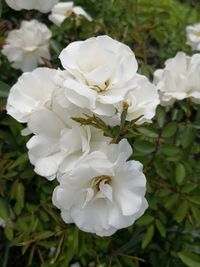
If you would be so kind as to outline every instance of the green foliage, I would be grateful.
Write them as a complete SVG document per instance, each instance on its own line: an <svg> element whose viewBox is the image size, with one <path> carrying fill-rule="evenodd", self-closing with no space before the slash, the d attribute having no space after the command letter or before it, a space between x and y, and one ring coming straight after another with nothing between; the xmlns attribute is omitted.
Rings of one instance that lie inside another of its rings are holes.
<svg viewBox="0 0 200 267"><path fill-rule="evenodd" d="M100 238L94 235L81 232L73 225L66 225L62 220L58 210L54 208L51 202L51 195L56 182L50 183L43 178L36 175L28 160L26 147L27 137L22 137L20 133L23 127L14 120L6 115L5 109L6 101L10 86L14 84L21 72L13 70L5 57L0 53L0 69L1 75L0 90L0 217L5 220L6 226L0 229L0 266L11 267L29 266L34 267L66 267L79 260L81 266L116 267L136 267L140 266L163 267L200 267L200 189L199 185L200 175L200 106L187 101L177 102L171 108L158 107L154 122L150 125L135 126L135 122L125 122L126 112L123 113L120 127L109 127L96 117L87 117L81 120L77 118L74 119L83 124L91 124L100 129L115 142L126 137L133 147L133 154L132 158L141 161L144 165L144 171L147 178L147 196L149 208L143 216L131 227L117 232L114 236L107 238ZM0 13L2 17L0 24L0 45L2 44L9 30L18 27L22 19L36 17L45 23L51 28L53 35L50 45L52 57L51 64L55 67L60 66L58 55L63 48L72 41L82 39L101 34L107 34L129 45L134 51L139 62L139 68L140 72L152 78L152 74L155 69L163 66L166 59L173 56L180 50L193 54L186 44L185 29L186 25L198 22L200 18L200 1L156 0L76 0L75 3L83 6L95 20L91 23L82 18L76 19L72 18L67 20L59 27L52 25L45 15L35 11L27 11L16 12L8 8L4 1L0 1Z"/></svg>

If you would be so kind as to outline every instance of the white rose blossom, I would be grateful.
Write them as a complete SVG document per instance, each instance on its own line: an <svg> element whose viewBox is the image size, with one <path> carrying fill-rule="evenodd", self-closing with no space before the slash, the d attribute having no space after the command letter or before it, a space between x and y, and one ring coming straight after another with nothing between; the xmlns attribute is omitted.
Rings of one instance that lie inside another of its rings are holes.
<svg viewBox="0 0 200 267"><path fill-rule="evenodd" d="M8 97L7 104L7 113L18 121L23 123L27 122L31 114L39 109L46 107L50 107L52 99L52 94L56 87L56 86L53 80L57 73L57 71L52 69L46 68L38 68L31 72L23 73L16 83L11 89Z"/></svg>
<svg viewBox="0 0 200 267"><path fill-rule="evenodd" d="M101 131L88 126L80 126L69 119L67 114L67 110L63 110L63 113L56 113L53 109L52 111L43 109L33 113L28 122L28 130L35 135L28 141L27 146L29 150L29 158L31 162L35 167L35 172L42 176L43 176L52 181L58 174L71 170L79 159L93 150L99 147L108 145L110 138L104 137Z"/></svg>
<svg viewBox="0 0 200 267"><path fill-rule="evenodd" d="M84 157L79 161L74 169L60 177L60 185L55 188L53 195L53 201L54 205L61 209L61 216L66 223L74 223L82 230L88 232L95 233L100 236L110 236L118 230L129 226L144 213L148 205L144 196L146 189L146 180L142 170L142 164L136 161L126 161L132 155L132 150L126 139L119 142L119 144L111 144L104 149L100 149L89 154Z"/></svg>
<svg viewBox="0 0 200 267"><path fill-rule="evenodd" d="M196 23L198 24L191 25L186 27L187 43L187 44L191 46L192 50L195 50L200 51L200 23Z"/></svg>
<svg viewBox="0 0 200 267"><path fill-rule="evenodd" d="M50 20L55 24L58 26L59 26L63 23L65 19L69 17L73 14L74 14L77 16L81 16L85 17L88 21L92 21L92 20L91 16L86 13L82 7L78 6L74 6L74 3L72 2L61 2L59 3L53 7L53 8L50 15L49 16L49 20Z"/></svg>
<svg viewBox="0 0 200 267"><path fill-rule="evenodd" d="M43 64L42 58L50 59L49 44L49 39L51 38L52 34L45 24L41 23L35 19L30 21L22 21L20 29L13 30L9 33L7 38L6 43L3 47L2 52L8 59L12 64L12 68L20 69L25 72L26 71L31 71L36 68L39 64Z"/></svg>
<svg viewBox="0 0 200 267"><path fill-rule="evenodd" d="M136 87L134 88L128 92L124 99L124 100L128 107L126 119L127 121L131 121L137 119L138 119L135 123L139 125L145 123L150 123L152 118L155 116L156 108L160 102L159 97L158 91L154 84L153 84L144 76L137 74L136 80L134 86ZM123 104L122 104L119 109L120 113L122 112Z"/></svg>
<svg viewBox="0 0 200 267"><path fill-rule="evenodd" d="M35 9L41 12L46 13L50 11L53 7L53 6L57 4L59 0L6 0L7 5L13 9L18 11L22 9L31 10L31 9Z"/></svg>
<svg viewBox="0 0 200 267"><path fill-rule="evenodd" d="M63 66L73 77L64 81L63 86L65 88L64 95L67 102L70 102L81 108L86 108L98 115L112 117L116 112L115 105L124 100L124 97L128 91L132 88L138 66L134 54L129 47L107 36L100 36L87 39L86 41L80 41L74 42L67 46L60 54L60 59Z"/></svg>
<svg viewBox="0 0 200 267"><path fill-rule="evenodd" d="M186 98L191 98L192 101L196 102L200 102L200 80L199 76L200 64L200 54L196 54L191 57L187 56L184 52L178 52L174 58L168 59L165 63L165 68L156 70L154 74L154 82L158 90L159 90L161 103L164 106L172 104L175 100L182 100Z"/></svg>

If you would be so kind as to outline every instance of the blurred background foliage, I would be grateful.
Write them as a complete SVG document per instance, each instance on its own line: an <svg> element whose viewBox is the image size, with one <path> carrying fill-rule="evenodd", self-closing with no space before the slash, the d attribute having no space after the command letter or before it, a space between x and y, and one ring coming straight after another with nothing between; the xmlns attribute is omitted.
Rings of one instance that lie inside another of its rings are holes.
<svg viewBox="0 0 200 267"><path fill-rule="evenodd" d="M133 158L141 161L144 165L144 171L148 180L147 193L149 208L145 214L133 226L119 231L110 238L100 238L94 235L81 232L72 225L65 225L60 217L59 211L51 205L51 195L56 182L49 183L46 179L36 175L28 161L26 145L27 138L21 136L22 125L6 115L5 109L6 99L10 88L22 72L12 69L6 58L0 52L0 193L0 218L4 219L6 223L5 227L0 229L0 267L20 267L24 266L39 267L66 267L75 262L80 262L81 266L95 267L158 267L200 267L200 132L200 107L188 101L177 102L170 108L158 107L156 117L151 125L134 128L132 132L126 136L134 149ZM51 64L55 67L60 67L58 56L61 50L72 41L83 39L96 35L106 34L127 44L133 49L139 62L139 71L152 79L152 75L155 69L164 66L164 62L167 58L175 56L176 52L181 50L191 55L192 51L186 44L185 27L190 24L200 22L200 0L75 0L75 4L82 6L94 19L91 23L82 18L71 18L65 21L60 28L50 22L47 15L34 11L13 11L1 0L0 5L0 46L2 46L9 30L19 27L21 20L26 19L36 18L49 26L53 33L53 37L50 44L52 59Z"/></svg>

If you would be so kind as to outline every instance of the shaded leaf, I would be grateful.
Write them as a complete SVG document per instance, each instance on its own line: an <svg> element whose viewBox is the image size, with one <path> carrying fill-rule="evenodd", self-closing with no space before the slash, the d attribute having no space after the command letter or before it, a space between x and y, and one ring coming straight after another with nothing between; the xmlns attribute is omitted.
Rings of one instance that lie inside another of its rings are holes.
<svg viewBox="0 0 200 267"><path fill-rule="evenodd" d="M137 141L134 144L134 148L138 151L142 152L144 154L148 154L153 152L154 150L155 152L155 145L147 141L139 141L141 140Z"/></svg>
<svg viewBox="0 0 200 267"><path fill-rule="evenodd" d="M184 252L180 252L179 251L178 256L184 264L185 264L190 267L200 267L200 256L197 255L191 252L183 251Z"/></svg>
<svg viewBox="0 0 200 267"><path fill-rule="evenodd" d="M144 249L151 241L154 235L154 231L155 229L153 224L149 226L142 242L142 248Z"/></svg>
<svg viewBox="0 0 200 267"><path fill-rule="evenodd" d="M177 129L177 123L175 122L171 122L167 124L164 128L162 133L162 137L167 138L171 137L176 133Z"/></svg>
<svg viewBox="0 0 200 267"><path fill-rule="evenodd" d="M141 127L137 129L138 132L145 136L153 138L157 138L158 136L158 134L153 130L149 128Z"/></svg>
<svg viewBox="0 0 200 267"><path fill-rule="evenodd" d="M136 224L142 226L147 225L153 222L154 218L153 216L146 214L144 215L138 220L137 220Z"/></svg>
<svg viewBox="0 0 200 267"><path fill-rule="evenodd" d="M7 98L9 93L10 88L11 87L2 81L0 81L0 98ZM1 3L0 5L0 14L1 12Z"/></svg>
<svg viewBox="0 0 200 267"><path fill-rule="evenodd" d="M178 163L176 166L175 176L177 184L180 184L178 185L182 184L185 178L186 174L185 168L183 164L182 163Z"/></svg>
<svg viewBox="0 0 200 267"><path fill-rule="evenodd" d="M182 202L176 211L175 216L174 214L174 219L179 223L183 221L183 220L186 216L188 211L189 206L187 201L183 201L185 202Z"/></svg>
<svg viewBox="0 0 200 267"><path fill-rule="evenodd" d="M156 227L160 233L161 236L164 237L166 236L166 229L162 222L158 219L157 218L155 222L156 226Z"/></svg>

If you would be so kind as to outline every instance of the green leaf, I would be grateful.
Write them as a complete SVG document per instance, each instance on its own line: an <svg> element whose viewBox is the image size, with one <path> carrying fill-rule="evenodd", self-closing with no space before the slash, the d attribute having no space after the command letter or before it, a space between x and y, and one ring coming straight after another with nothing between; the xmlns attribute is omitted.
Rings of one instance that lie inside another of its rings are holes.
<svg viewBox="0 0 200 267"><path fill-rule="evenodd" d="M155 229L153 224L149 226L146 233L144 238L142 242L142 248L144 249L151 241L154 235L154 231Z"/></svg>
<svg viewBox="0 0 200 267"><path fill-rule="evenodd" d="M179 184L179 185L183 183L186 175L186 173L184 165L181 163L179 163L176 165L175 176L177 184Z"/></svg>
<svg viewBox="0 0 200 267"><path fill-rule="evenodd" d="M63 49L60 43L55 40L50 40L50 46L52 50L55 50L53 51L57 54L61 54L60 53L62 50Z"/></svg>
<svg viewBox="0 0 200 267"><path fill-rule="evenodd" d="M174 156L178 154L179 154L180 150L180 149L171 144L166 144L162 145L162 146L160 150L162 151L160 152L167 156Z"/></svg>
<svg viewBox="0 0 200 267"><path fill-rule="evenodd" d="M138 220L137 220L136 224L142 226L147 225L153 222L154 218L153 216L146 214L144 215Z"/></svg>
<svg viewBox="0 0 200 267"><path fill-rule="evenodd" d="M200 196L198 195L194 195L196 196L189 197L189 200L193 203L199 205L200 205Z"/></svg>
<svg viewBox="0 0 200 267"><path fill-rule="evenodd" d="M171 137L176 133L177 129L177 123L175 122L171 122L167 124L164 128L162 133L162 137L167 138Z"/></svg>
<svg viewBox="0 0 200 267"><path fill-rule="evenodd" d="M22 255L24 255L27 251L30 245L30 243L28 243L22 247ZM20 244L19 243L19 245L20 245Z"/></svg>
<svg viewBox="0 0 200 267"><path fill-rule="evenodd" d="M106 135L110 137L113 137L111 130L110 132L110 127L101 119L94 114L92 115L94 116L90 116L86 114L82 114L86 117L85 118L81 117L82 118L78 117L72 117L72 121L73 120L77 122L82 125L90 125L98 129L102 130L105 134Z"/></svg>
<svg viewBox="0 0 200 267"><path fill-rule="evenodd" d="M197 226L198 227L200 227L200 209L197 207L193 205L191 207L192 213L195 219Z"/></svg>
<svg viewBox="0 0 200 267"><path fill-rule="evenodd" d="M4 199L0 198L0 218L4 219L5 220L9 218L9 207L7 203Z"/></svg>
<svg viewBox="0 0 200 267"><path fill-rule="evenodd" d="M16 160L10 167L10 169L14 168L22 164L23 164L28 161L28 157L27 153L23 153L25 154L21 154Z"/></svg>
<svg viewBox="0 0 200 267"><path fill-rule="evenodd" d="M186 216L188 212L189 206L187 201L182 202L181 204L178 208L175 213L174 218L178 223L182 222Z"/></svg>
<svg viewBox="0 0 200 267"><path fill-rule="evenodd" d="M184 193L189 193L196 189L198 185L196 184L188 183L190 184L187 184L183 186L181 191Z"/></svg>
<svg viewBox="0 0 200 267"><path fill-rule="evenodd" d="M165 111L163 107L162 106L158 106L156 113L156 119L160 128L162 128L164 124L165 120Z"/></svg>
<svg viewBox="0 0 200 267"><path fill-rule="evenodd" d="M165 163L163 161L159 160L158 160L154 162L154 164L157 174L161 177L165 179L167 179L165 178L169 175L168 174Z"/></svg>
<svg viewBox="0 0 200 267"><path fill-rule="evenodd" d="M32 263L34 255L36 248L34 245L31 249L31 251L29 255L28 261L28 265L29 267Z"/></svg>
<svg viewBox="0 0 200 267"><path fill-rule="evenodd" d="M177 202L179 198L180 197L176 194L174 195L168 196L167 200L164 205L166 209L170 210Z"/></svg>
<svg viewBox="0 0 200 267"><path fill-rule="evenodd" d="M160 197L164 197L167 196L171 194L171 190L167 188L163 188L165 189L160 189L158 193L159 198Z"/></svg>
<svg viewBox="0 0 200 267"><path fill-rule="evenodd" d="M181 121L184 115L183 111L180 109L176 109L172 111L172 120Z"/></svg>
<svg viewBox="0 0 200 267"><path fill-rule="evenodd" d="M24 203L25 191L24 185L22 183L18 183L17 186L16 191L16 195L17 203L18 201L22 209L24 207Z"/></svg>
<svg viewBox="0 0 200 267"><path fill-rule="evenodd" d="M156 219L155 224L156 224L156 228L157 228L161 236L164 237L166 236L166 229L162 222L158 219Z"/></svg>
<svg viewBox="0 0 200 267"><path fill-rule="evenodd" d="M147 141L143 141L137 140L136 142L135 140L134 147L137 151L144 153L142 154L148 154L153 152L154 150L155 152L155 145Z"/></svg>
<svg viewBox="0 0 200 267"><path fill-rule="evenodd" d="M0 81L0 98L7 98L9 93L10 87L10 86L5 83L6 82ZM0 8L1 10L1 6Z"/></svg>
<svg viewBox="0 0 200 267"><path fill-rule="evenodd" d="M15 192L16 203L14 207L14 209L17 215L19 215L20 214L22 209L23 209L24 205L25 190L24 185L20 182L19 184L19 181L16 185Z"/></svg>
<svg viewBox="0 0 200 267"><path fill-rule="evenodd" d="M184 252L180 252L177 254L179 258L180 258L183 263L190 267L200 267L200 256L197 255L191 252L183 251Z"/></svg>
<svg viewBox="0 0 200 267"><path fill-rule="evenodd" d="M13 238L13 229L8 225L7 224L4 228L4 232L6 237L7 237L8 240L12 240Z"/></svg>
<svg viewBox="0 0 200 267"><path fill-rule="evenodd" d="M38 233L35 237L36 240L42 240L47 239L54 235L54 233L50 231L43 231L45 232Z"/></svg>
<svg viewBox="0 0 200 267"><path fill-rule="evenodd" d="M149 128L143 127L141 127L137 129L138 132L145 136L153 138L158 138L158 134L153 130Z"/></svg>
<svg viewBox="0 0 200 267"><path fill-rule="evenodd" d="M196 133L196 130L190 125L186 125L188 126L184 127L183 131L181 133L180 137L181 143L184 149L185 148L186 148L190 146L194 141Z"/></svg>

